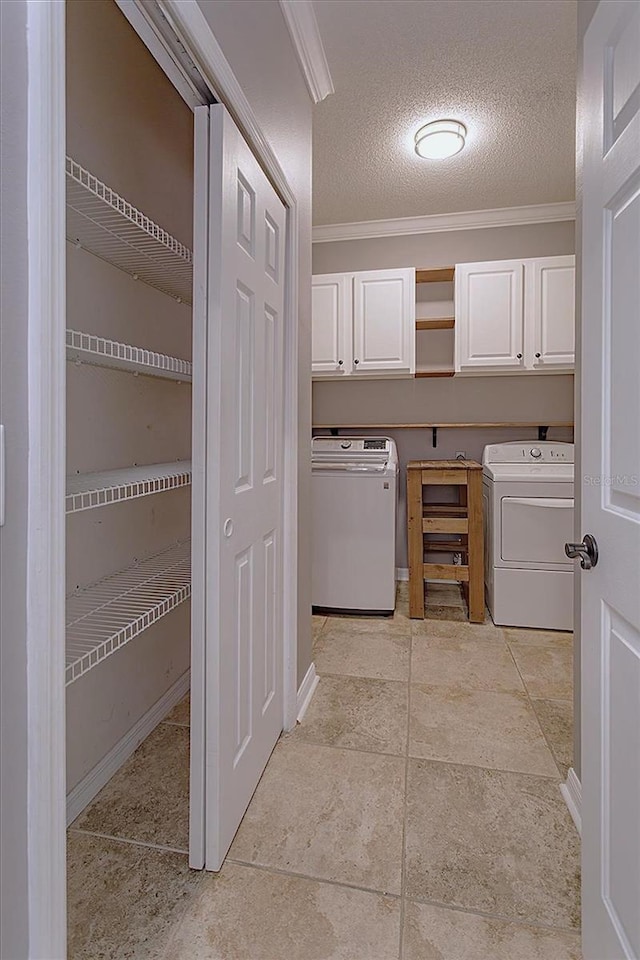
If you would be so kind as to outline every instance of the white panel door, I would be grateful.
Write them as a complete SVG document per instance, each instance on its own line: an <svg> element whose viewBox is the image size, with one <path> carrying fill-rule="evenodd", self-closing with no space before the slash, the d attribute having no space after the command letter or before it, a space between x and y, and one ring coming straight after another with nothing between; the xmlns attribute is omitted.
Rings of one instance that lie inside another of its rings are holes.
<svg viewBox="0 0 640 960"><path fill-rule="evenodd" d="M582 746L583 945L585 960L621 960L640 956L640 426L640 0L600 2L585 36L583 61L584 127L582 318L582 533L594 535L601 556L596 566L581 574Z"/></svg>
<svg viewBox="0 0 640 960"><path fill-rule="evenodd" d="M573 368L575 353L575 258L571 256L538 259L526 263L525 271L529 273L527 291L527 304L525 310L525 324L533 334L528 338L526 364L534 369Z"/></svg>
<svg viewBox="0 0 640 960"><path fill-rule="evenodd" d="M312 282L312 372L314 376L339 377L351 372L352 360L352 275L348 274L314 275Z"/></svg>
<svg viewBox="0 0 640 960"><path fill-rule="evenodd" d="M355 375L373 374L413 374L415 367L415 270L411 268L390 270L381 270L355 273L353 281L353 371Z"/></svg>
<svg viewBox="0 0 640 960"><path fill-rule="evenodd" d="M218 870L283 726L282 535L284 406L283 380L284 246L287 212L225 108L217 105L210 108L209 298L208 302L206 570L206 762L205 795L206 868Z"/></svg>
<svg viewBox="0 0 640 960"><path fill-rule="evenodd" d="M523 349L523 285L524 263L518 260L455 265L455 305L456 371L516 371L524 368Z"/></svg>

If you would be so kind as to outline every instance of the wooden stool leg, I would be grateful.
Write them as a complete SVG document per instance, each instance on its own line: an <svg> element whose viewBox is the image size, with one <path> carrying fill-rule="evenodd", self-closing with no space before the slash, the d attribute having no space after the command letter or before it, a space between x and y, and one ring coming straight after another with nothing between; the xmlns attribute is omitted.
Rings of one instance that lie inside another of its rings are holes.
<svg viewBox="0 0 640 960"><path fill-rule="evenodd" d="M473 622L484 622L484 555L483 532L482 485L482 472L478 470L469 470L467 474L468 482L468 515L469 529L468 533L469 593L469 619Z"/></svg>
<svg viewBox="0 0 640 960"><path fill-rule="evenodd" d="M408 542L409 586L409 617L424 619L424 560L422 518L422 479L420 470L407 470L407 496Z"/></svg>

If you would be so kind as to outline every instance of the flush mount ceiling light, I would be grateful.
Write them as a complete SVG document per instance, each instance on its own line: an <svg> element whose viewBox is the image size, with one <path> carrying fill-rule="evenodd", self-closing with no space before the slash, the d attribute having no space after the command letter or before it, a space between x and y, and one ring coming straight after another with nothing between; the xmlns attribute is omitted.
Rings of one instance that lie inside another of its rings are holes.
<svg viewBox="0 0 640 960"><path fill-rule="evenodd" d="M464 148L467 130L462 122L451 120L439 120L428 123L420 128L415 135L415 152L421 157L433 160L442 160L455 155Z"/></svg>

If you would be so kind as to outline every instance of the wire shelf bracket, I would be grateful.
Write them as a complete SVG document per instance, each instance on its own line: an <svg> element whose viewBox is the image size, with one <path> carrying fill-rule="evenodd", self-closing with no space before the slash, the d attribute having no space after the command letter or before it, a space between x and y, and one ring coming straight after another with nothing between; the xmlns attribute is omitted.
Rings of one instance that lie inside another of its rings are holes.
<svg viewBox="0 0 640 960"><path fill-rule="evenodd" d="M147 629L191 596L190 552L191 546L188 539L67 597L65 684L69 685Z"/></svg>
<svg viewBox="0 0 640 960"><path fill-rule="evenodd" d="M191 461L176 462L146 465L87 474L80 474L67 477L66 513L70 514L159 493L191 484Z"/></svg>
<svg viewBox="0 0 640 960"><path fill-rule="evenodd" d="M162 378L188 383L192 382L192 364L188 361L158 353L142 348L73 330L67 328L66 335L67 361L81 363L124 371L151 377Z"/></svg>
<svg viewBox="0 0 640 960"><path fill-rule="evenodd" d="M193 256L190 250L67 155L66 167L67 239L122 270L135 279L139 279L181 302L192 304Z"/></svg>

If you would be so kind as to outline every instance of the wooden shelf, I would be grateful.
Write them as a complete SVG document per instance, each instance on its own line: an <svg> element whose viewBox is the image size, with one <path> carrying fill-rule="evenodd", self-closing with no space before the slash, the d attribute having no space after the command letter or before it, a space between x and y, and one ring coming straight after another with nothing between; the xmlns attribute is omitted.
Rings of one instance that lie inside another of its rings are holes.
<svg viewBox="0 0 640 960"><path fill-rule="evenodd" d="M433 283L452 282L454 279L455 267L445 267L441 268L416 270L416 283Z"/></svg>
<svg viewBox="0 0 640 960"><path fill-rule="evenodd" d="M450 503L443 503L427 503L423 504L423 517L433 515L439 517L452 516L450 517L462 516L466 516L468 511L467 506Z"/></svg>
<svg viewBox="0 0 640 960"><path fill-rule="evenodd" d="M319 424L313 424L311 429L335 429L339 430L348 429L373 429L377 430L388 429L467 429L478 428L482 429L503 428L526 428L531 429L538 428L541 424L548 427L574 428L574 421L550 421L543 418L535 421L507 422L462 422L412 423L397 423Z"/></svg>
<svg viewBox="0 0 640 960"><path fill-rule="evenodd" d="M426 370L416 370L414 374L415 378L432 378L453 377L456 372L452 369L441 369L443 370L436 369L430 370L424 369Z"/></svg>
<svg viewBox="0 0 640 960"><path fill-rule="evenodd" d="M454 328L455 320L453 317L447 318L416 319L416 331L427 330L435 330L452 329Z"/></svg>

